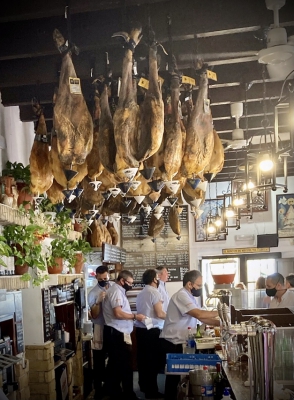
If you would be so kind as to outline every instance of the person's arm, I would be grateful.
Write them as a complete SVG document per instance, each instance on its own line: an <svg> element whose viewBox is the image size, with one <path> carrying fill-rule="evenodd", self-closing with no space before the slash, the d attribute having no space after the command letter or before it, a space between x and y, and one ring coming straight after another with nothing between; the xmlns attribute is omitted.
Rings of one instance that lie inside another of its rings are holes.
<svg viewBox="0 0 294 400"><path fill-rule="evenodd" d="M166 318L166 314L163 310L162 307L162 303L160 300L158 303L154 304L154 310L157 317L164 320Z"/></svg>
<svg viewBox="0 0 294 400"><path fill-rule="evenodd" d="M119 306L114 308L113 309L114 315L116 319L125 320L136 320L141 322L146 318L145 315L139 314L127 313L122 310L121 306Z"/></svg>
<svg viewBox="0 0 294 400"><path fill-rule="evenodd" d="M219 325L219 320L218 320L214 318L218 317L218 311L209 311L203 310L196 308L195 308L191 310L186 313L195 318L196 318L202 322L211 325Z"/></svg>
<svg viewBox="0 0 294 400"><path fill-rule="evenodd" d="M102 291L99 296L94 305L92 305L91 310L91 315L93 319L96 319L99 315L101 311L102 308L101 307L102 301L104 300L106 293L106 292Z"/></svg>
<svg viewBox="0 0 294 400"><path fill-rule="evenodd" d="M215 318L204 318L200 321L208 325L216 326L220 326L220 320Z"/></svg>

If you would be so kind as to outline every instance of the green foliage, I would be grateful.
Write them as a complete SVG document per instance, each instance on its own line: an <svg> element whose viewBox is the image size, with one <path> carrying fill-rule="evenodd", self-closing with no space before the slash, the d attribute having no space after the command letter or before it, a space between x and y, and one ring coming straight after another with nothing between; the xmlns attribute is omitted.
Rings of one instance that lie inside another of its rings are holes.
<svg viewBox="0 0 294 400"><path fill-rule="evenodd" d="M75 251L73 246L73 242L65 238L56 238L58 239L54 239L51 243L51 252L49 256L47 256L47 264L48 266L52 266L56 265L56 263L55 259L58 258L63 258L63 259L68 261L70 268L74 265L75 261Z"/></svg>
<svg viewBox="0 0 294 400"><path fill-rule="evenodd" d="M0 265L6 267L7 267L6 263L5 263L1 257L1 256L5 256L8 257L12 255L12 251L10 246L7 243L7 241L5 237L4 236L0 236Z"/></svg>
<svg viewBox="0 0 294 400"><path fill-rule="evenodd" d="M56 212L56 209L54 203L53 205L49 199L50 198L45 198L45 199L41 201L38 207L40 211L44 213L45 212Z"/></svg>
<svg viewBox="0 0 294 400"><path fill-rule="evenodd" d="M42 253L42 247L38 240L38 237L42 229L40 226L32 224L27 226L13 225L4 226L3 236L10 243L12 254L15 258L15 265L22 265L26 264L34 270L34 278L29 273L22 276L22 280L28 280L28 274L34 285L38 285L47 278L39 275L38 271L46 271L46 260Z"/></svg>
<svg viewBox="0 0 294 400"><path fill-rule="evenodd" d="M63 236L61 237L66 238L71 228L71 218L70 213L71 215L71 210L65 209L56 214L56 216L54 222L55 226L54 226L53 231L56 235Z"/></svg>
<svg viewBox="0 0 294 400"><path fill-rule="evenodd" d="M15 181L21 181L25 183L27 188L28 187L30 186L31 178L30 167L28 164L26 167L21 163L14 162L14 163L7 161L6 164L5 168L2 172L2 176L11 176L13 177Z"/></svg>
<svg viewBox="0 0 294 400"><path fill-rule="evenodd" d="M92 248L90 244L85 239L81 238L77 239L72 242L72 245L74 249L74 251L78 252L82 252L83 255L85 255L91 252L92 250Z"/></svg>

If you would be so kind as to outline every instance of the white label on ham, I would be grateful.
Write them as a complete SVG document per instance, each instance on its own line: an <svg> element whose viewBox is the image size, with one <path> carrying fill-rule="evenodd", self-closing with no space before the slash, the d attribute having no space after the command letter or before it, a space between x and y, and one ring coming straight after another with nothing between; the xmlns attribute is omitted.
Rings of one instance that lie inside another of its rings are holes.
<svg viewBox="0 0 294 400"><path fill-rule="evenodd" d="M210 111L210 99L204 99L204 113L209 113Z"/></svg>
<svg viewBox="0 0 294 400"><path fill-rule="evenodd" d="M69 77L69 79L70 93L75 94L82 94L81 90L80 79L81 78L73 77Z"/></svg>

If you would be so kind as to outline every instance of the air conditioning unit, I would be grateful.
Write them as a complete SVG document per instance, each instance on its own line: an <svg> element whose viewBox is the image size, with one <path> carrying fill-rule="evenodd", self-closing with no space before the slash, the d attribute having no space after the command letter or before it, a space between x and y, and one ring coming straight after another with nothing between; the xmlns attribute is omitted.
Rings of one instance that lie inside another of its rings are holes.
<svg viewBox="0 0 294 400"><path fill-rule="evenodd" d="M246 234L248 235L243 234L243 235L241 234L239 235L235 235L234 237L236 242L246 241L247 242L253 242L255 239L255 235L251 234Z"/></svg>

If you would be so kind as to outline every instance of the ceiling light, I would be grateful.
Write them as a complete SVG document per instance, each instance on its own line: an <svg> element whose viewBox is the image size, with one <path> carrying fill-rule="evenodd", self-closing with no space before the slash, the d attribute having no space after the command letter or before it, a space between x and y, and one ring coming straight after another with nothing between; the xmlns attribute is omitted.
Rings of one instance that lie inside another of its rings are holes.
<svg viewBox="0 0 294 400"><path fill-rule="evenodd" d="M239 197L240 198L235 198L233 201L233 205L237 207L238 206L240 206L244 204L244 199Z"/></svg>
<svg viewBox="0 0 294 400"><path fill-rule="evenodd" d="M225 213L225 214L227 218L231 218L234 217L235 213L232 207L232 206L229 205L226 210Z"/></svg>
<svg viewBox="0 0 294 400"><path fill-rule="evenodd" d="M217 217L216 218L214 223L216 227L220 227L222 225L222 221L220 217L219 216Z"/></svg>
<svg viewBox="0 0 294 400"><path fill-rule="evenodd" d="M253 182L251 181L249 181L248 184L248 190L250 190L254 189L255 186ZM247 185L246 183L242 186L242 190L245 191L247 190Z"/></svg>
<svg viewBox="0 0 294 400"><path fill-rule="evenodd" d="M212 234L216 232L216 228L214 226L210 225L207 229L207 232L210 234Z"/></svg>
<svg viewBox="0 0 294 400"><path fill-rule="evenodd" d="M263 155L259 164L259 169L264 172L267 172L273 169L274 164L269 155L270 154L266 154L264 155Z"/></svg>

